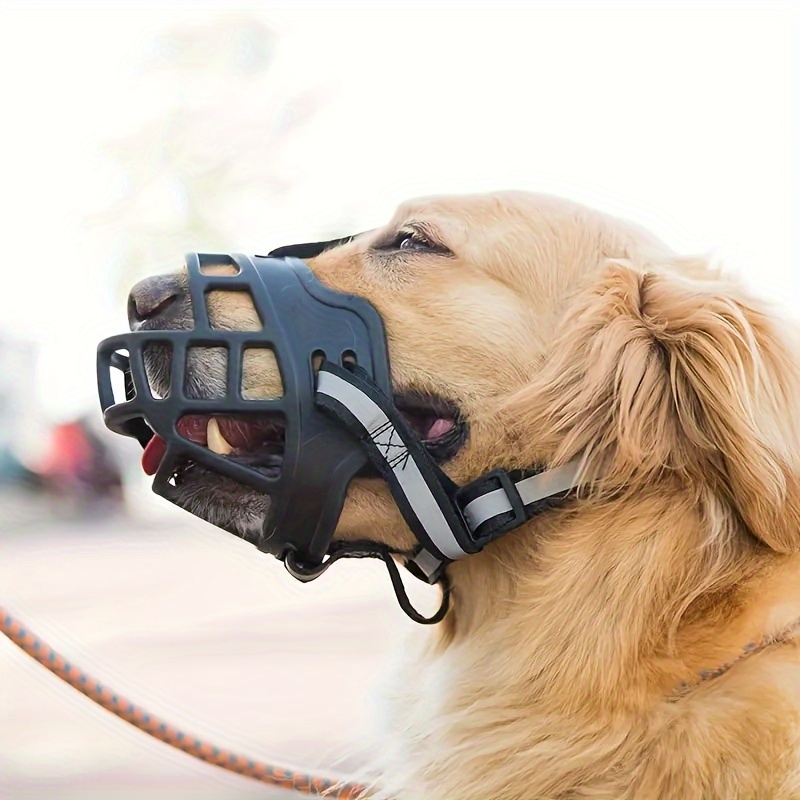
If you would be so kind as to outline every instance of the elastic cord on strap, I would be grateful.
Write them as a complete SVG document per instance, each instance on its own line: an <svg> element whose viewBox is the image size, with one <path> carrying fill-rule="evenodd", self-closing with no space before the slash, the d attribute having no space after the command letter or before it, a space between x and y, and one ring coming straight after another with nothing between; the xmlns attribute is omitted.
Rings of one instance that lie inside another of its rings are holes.
<svg viewBox="0 0 800 800"><path fill-rule="evenodd" d="M444 569L440 569L435 581L442 588L442 599L439 609L430 617L425 617L416 610L411 603L393 556L397 555L410 560L411 555L374 541L358 541L354 542L338 541L332 544L328 556L322 564L312 567L307 567L295 560L293 553L288 553L284 561L287 570L296 578L305 582L313 580L321 575L332 564L342 558L380 558L386 565L399 604L403 611L414 621L421 624L435 624L441 621L449 610L450 590L449 580Z"/></svg>
<svg viewBox="0 0 800 800"><path fill-rule="evenodd" d="M444 618L449 610L450 586L446 572L442 570L439 577L438 582L442 590L442 600L439 609L430 617L424 617L414 609L408 597L396 563L388 551L382 557L387 567L394 590L399 604L405 613L414 621L421 624L436 624Z"/></svg>

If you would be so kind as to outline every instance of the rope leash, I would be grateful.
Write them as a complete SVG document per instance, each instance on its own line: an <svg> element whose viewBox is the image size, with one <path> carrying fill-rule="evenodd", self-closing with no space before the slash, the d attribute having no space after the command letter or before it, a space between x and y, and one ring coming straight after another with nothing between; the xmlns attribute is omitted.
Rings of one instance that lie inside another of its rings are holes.
<svg viewBox="0 0 800 800"><path fill-rule="evenodd" d="M282 768L237 754L210 744L167 723L157 716L146 711L73 665L0 605L0 631L25 652L58 677L99 705L149 735L200 760L272 786L333 800L366 800L369 791L365 785L340 781Z"/></svg>

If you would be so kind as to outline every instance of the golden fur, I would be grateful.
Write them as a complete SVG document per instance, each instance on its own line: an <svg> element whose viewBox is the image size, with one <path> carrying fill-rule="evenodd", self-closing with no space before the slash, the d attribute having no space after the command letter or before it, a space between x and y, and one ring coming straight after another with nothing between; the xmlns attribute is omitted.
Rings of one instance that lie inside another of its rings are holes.
<svg viewBox="0 0 800 800"><path fill-rule="evenodd" d="M703 261L681 259L638 227L562 200L521 193L427 199L404 204L387 226L314 258L311 268L332 287L366 296L381 311L388 334L395 384L437 391L459 403L470 423L469 445L445 468L459 482L493 469L556 465L581 457L584 477L579 498L540 517L451 568L453 607L442 625L418 632L418 643L397 688L396 712L381 748L385 796L406 800L649 800L780 800L800 797L800 651L786 631L800 616L799 362L789 325ZM353 485L336 535L345 538L376 538L407 549L414 543L383 483L369 481ZM450 249L454 256L417 252L388 254L373 247L409 226ZM275 367L265 364L249 383L275 391ZM781 641L740 660L745 648L768 637ZM733 663L723 675L701 683L700 673Z"/></svg>

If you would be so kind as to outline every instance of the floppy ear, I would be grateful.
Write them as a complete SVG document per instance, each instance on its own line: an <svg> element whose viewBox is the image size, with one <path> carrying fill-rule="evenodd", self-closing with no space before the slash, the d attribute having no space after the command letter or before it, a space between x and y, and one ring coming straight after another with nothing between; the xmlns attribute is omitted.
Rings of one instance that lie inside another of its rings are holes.
<svg viewBox="0 0 800 800"><path fill-rule="evenodd" d="M681 476L692 486L708 486L735 509L753 534L775 550L786 552L800 548L800 438L797 431L800 384L797 358L779 331L777 319L703 265L686 262L638 270L629 262L611 261L601 281L582 297L563 325L562 335L534 381L511 400L508 409L523 431L535 431L538 456L557 464L584 454L587 477L608 488L654 481L668 471Z"/></svg>

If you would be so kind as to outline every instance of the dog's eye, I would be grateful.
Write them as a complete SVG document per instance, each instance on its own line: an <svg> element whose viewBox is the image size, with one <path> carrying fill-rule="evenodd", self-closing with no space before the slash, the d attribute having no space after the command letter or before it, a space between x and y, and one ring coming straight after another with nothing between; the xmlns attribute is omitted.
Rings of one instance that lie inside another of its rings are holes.
<svg viewBox="0 0 800 800"><path fill-rule="evenodd" d="M451 250L433 239L425 232L416 227L409 226L376 242L373 246L374 252L390 257L397 254L401 251L405 253L428 253L447 256L454 255Z"/></svg>
<svg viewBox="0 0 800 800"><path fill-rule="evenodd" d="M452 253L445 247L432 241L419 231L415 230L401 230L390 240L377 249L389 251L424 252L450 255Z"/></svg>
<svg viewBox="0 0 800 800"><path fill-rule="evenodd" d="M431 250L435 249L434 245L421 234L416 231L400 231L397 235L392 243L393 248L401 250Z"/></svg>

